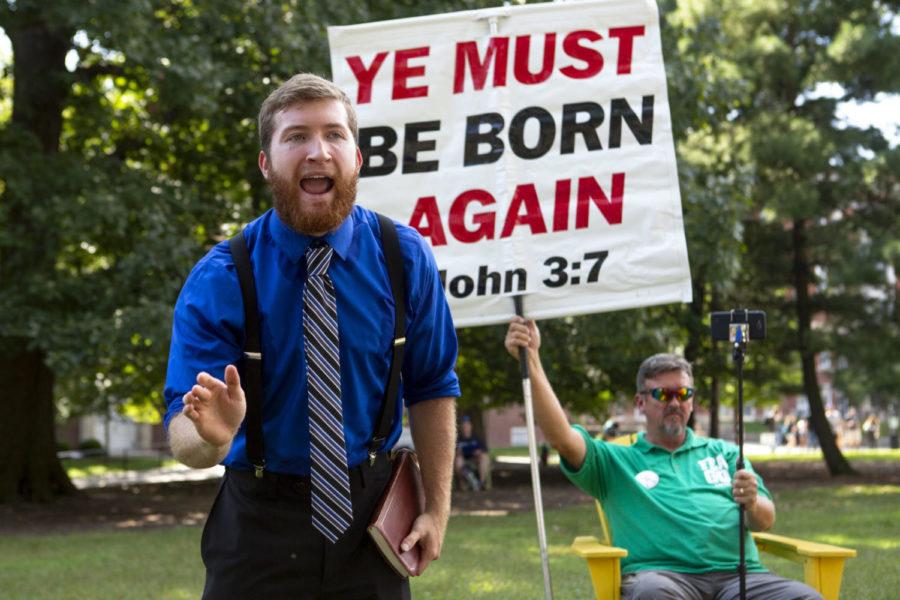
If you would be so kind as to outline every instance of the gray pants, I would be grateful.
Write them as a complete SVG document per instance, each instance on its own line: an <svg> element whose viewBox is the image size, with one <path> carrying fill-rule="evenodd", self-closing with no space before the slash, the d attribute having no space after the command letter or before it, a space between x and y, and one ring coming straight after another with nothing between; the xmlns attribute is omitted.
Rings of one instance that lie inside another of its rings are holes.
<svg viewBox="0 0 900 600"><path fill-rule="evenodd" d="M738 574L733 572L716 572L697 574L676 573L671 571L654 570L628 574L622 578L621 600L737 600L740 594ZM748 573L746 580L747 600L822 600L822 595L802 582L787 579L768 573Z"/></svg>

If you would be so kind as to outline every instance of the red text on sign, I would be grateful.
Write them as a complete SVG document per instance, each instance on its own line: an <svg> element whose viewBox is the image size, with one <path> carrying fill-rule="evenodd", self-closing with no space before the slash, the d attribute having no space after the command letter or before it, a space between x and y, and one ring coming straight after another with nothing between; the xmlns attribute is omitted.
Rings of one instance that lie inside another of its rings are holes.
<svg viewBox="0 0 900 600"><path fill-rule="evenodd" d="M601 50L591 45L605 39L601 33L591 30L577 30L566 34L550 33L510 37L498 36L489 39L482 53L476 41L460 41L455 47L453 81L453 94L465 92L467 80L472 90L483 90L490 83L491 88L506 86L512 58L512 75L516 82L527 85L539 84L548 80L555 69L569 79L587 79L600 73L606 64ZM391 74L391 100L428 97L429 87L421 81L428 74L422 60L430 55L430 46L393 50L393 70ZM363 105L371 102L374 82L390 52L380 51L367 61L360 56L350 56L345 59L357 83L356 104ZM645 27L641 25L608 29L607 38L617 40L616 75L626 75L632 73L635 40L645 35ZM533 70L531 57L540 52L539 68ZM574 60L575 64L563 64L566 58ZM562 38L559 53L557 49L558 37Z"/></svg>
<svg viewBox="0 0 900 600"><path fill-rule="evenodd" d="M518 226L527 227L532 235L548 233L548 227L540 206L536 188L532 182L517 185L504 215L499 214L495 207L497 201L491 193L482 189L465 190L455 198L446 219L446 228L454 239L462 243L474 243L484 240L500 239L510 237ZM608 195L595 178L590 176L577 178L576 188L574 229L584 229L589 226L592 207L597 209L609 225L619 225L622 221L625 186L625 173L613 173ZM447 244L447 236L435 195L418 198L408 224L416 229L436 247ZM556 182L552 223L552 232L569 230L571 226L571 200L572 180L565 179ZM499 235L497 230L498 218L503 220Z"/></svg>
<svg viewBox="0 0 900 600"><path fill-rule="evenodd" d="M473 90L482 90L487 83L489 72L493 70L492 87L506 86L510 49L510 37L492 37L481 55L476 41L457 42L456 46L453 91L456 95L465 91L467 77ZM559 72L566 77L573 79L585 79L598 74L604 67L604 57L599 50L586 44L603 40L602 34L589 30L579 30L567 34L562 41L562 54L585 64L560 66ZM550 77L556 64L557 33L548 33L543 36L541 67L537 72L530 69L533 46L531 35L517 36L514 41L513 64L513 76L517 82L527 85L542 83ZM618 40L616 74L621 75L631 74L635 38L645 35L644 25L609 29L608 36Z"/></svg>
<svg viewBox="0 0 900 600"><path fill-rule="evenodd" d="M416 47L418 48L402 49L394 52L394 63L392 83L392 100L420 97L428 96L428 85L411 85L410 79L424 77L427 68L422 63L414 64L410 62L429 56L430 47ZM345 58L358 83L356 103L361 105L372 101L372 90L374 81L389 52L378 52L367 66L360 56L352 56Z"/></svg>

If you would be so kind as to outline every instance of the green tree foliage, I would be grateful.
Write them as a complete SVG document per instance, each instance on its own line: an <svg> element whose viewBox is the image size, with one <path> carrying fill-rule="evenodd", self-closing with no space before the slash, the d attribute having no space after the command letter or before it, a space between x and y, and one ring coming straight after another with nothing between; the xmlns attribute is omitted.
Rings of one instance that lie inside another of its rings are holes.
<svg viewBox="0 0 900 600"><path fill-rule="evenodd" d="M477 7L477 2L247 2L243 0L58 0L10 0L0 4L0 25L13 44L12 62L4 71L1 103L0 142L0 374L12 390L0 431L3 455L13 457L0 468L0 497L46 498L71 489L54 456L52 428L55 401L72 413L125 403L162 406L162 390L173 300L192 263L208 248L268 206L268 195L257 169L256 112L271 87L300 70L329 74L326 26Z"/></svg>
<svg viewBox="0 0 900 600"><path fill-rule="evenodd" d="M191 265L207 249L268 206L268 195L258 171L255 117L260 102L274 85L300 70L329 74L327 26L498 5L487 1L328 2L221 0L10 0L0 3L0 23L14 50L0 77L0 372L7 390L0 440L0 497L46 498L71 489L53 454L52 422L58 407L72 413L126 403L160 408L172 304ZM886 403L898 374L896 289L885 275L900 262L895 206L900 158L877 131L843 126L835 117L838 101L868 100L880 91L897 92L900 54L892 27L897 2L663 0L663 38L695 297L690 307L671 306L556 320L543 324L546 364L564 402L575 411L602 414L610 400L631 397L637 362L654 351L680 349L698 364L698 383L714 403L728 364L706 335L705 314L740 303L769 309L772 339L752 363L750 393L774 396L774 390L797 389L803 374L806 394L815 402L811 361L817 351L829 350L840 369L835 383L855 399L867 396ZM464 406L478 407L519 401L517 365L502 352L503 327L460 331ZM836 99L815 95L819 83L839 84L843 95Z"/></svg>
<svg viewBox="0 0 900 600"><path fill-rule="evenodd" d="M889 231L896 231L896 176L886 169L893 154L879 130L863 130L840 122L837 116L838 101L870 100L879 92L897 93L900 80L898 61L900 42L892 29L897 3L870 2L735 1L726 4L693 2L698 16L720 20L728 42L721 50L737 72L744 91L728 117L743 134L737 141L752 176L752 214L745 220L746 246L737 283L741 296L768 308L774 353L799 365L813 423L832 473L851 471L836 447L824 413L824 405L816 370L816 357L826 351L838 370L866 372L873 368L896 373L897 326L889 318L896 298L889 274ZM822 96L822 89L842 89L840 97ZM854 350L870 344L879 350L856 354ZM876 322L881 324L881 335L874 335Z"/></svg>

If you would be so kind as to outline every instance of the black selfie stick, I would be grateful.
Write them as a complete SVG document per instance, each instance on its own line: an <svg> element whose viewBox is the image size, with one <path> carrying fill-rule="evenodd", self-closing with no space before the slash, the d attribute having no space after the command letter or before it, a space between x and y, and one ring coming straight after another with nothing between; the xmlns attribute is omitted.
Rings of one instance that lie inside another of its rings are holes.
<svg viewBox="0 0 900 600"><path fill-rule="evenodd" d="M736 464L736 470L741 470L745 467L744 454L743 387L743 369L745 357L750 339L765 339L765 312L757 310L734 309L729 311L716 311L710 314L711 332L713 340L728 340L732 345L732 355L737 371L738 387L737 416L737 442L739 454ZM739 562L738 569L741 600L746 600L746 567L745 544L747 527L746 522L746 507L739 503Z"/></svg>
<svg viewBox="0 0 900 600"><path fill-rule="evenodd" d="M736 470L744 469L744 435L743 412L743 367L749 333L749 329L746 324L730 323L729 339L733 344L733 359L736 367L738 384L738 429L737 433L739 454L736 464ZM746 600L746 568L745 545L745 528L746 509L744 504L739 504L739 563L738 568L740 592L740 600Z"/></svg>

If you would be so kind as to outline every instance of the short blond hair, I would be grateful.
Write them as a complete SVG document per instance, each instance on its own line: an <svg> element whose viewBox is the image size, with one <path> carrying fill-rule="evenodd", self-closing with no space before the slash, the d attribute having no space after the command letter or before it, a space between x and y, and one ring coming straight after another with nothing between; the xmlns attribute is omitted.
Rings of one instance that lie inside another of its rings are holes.
<svg viewBox="0 0 900 600"><path fill-rule="evenodd" d="M329 99L338 100L342 102L346 110L348 119L348 125L354 139L358 144L358 129L356 112L347 94L331 81L311 73L300 73L292 77L270 93L262 105L258 117L258 127L261 150L268 155L270 150L271 142L275 127L275 117L281 111L292 106L318 100Z"/></svg>

